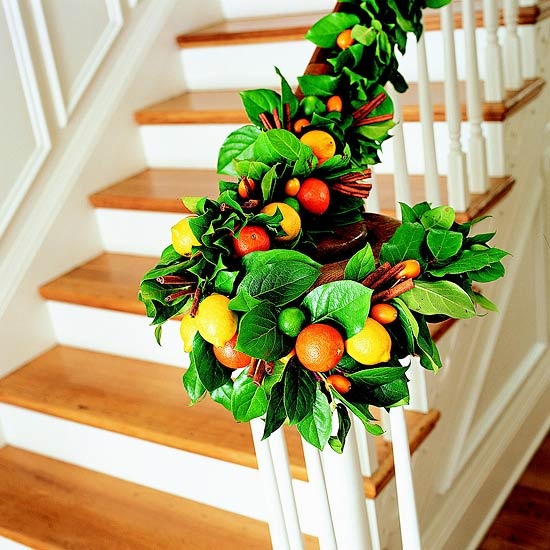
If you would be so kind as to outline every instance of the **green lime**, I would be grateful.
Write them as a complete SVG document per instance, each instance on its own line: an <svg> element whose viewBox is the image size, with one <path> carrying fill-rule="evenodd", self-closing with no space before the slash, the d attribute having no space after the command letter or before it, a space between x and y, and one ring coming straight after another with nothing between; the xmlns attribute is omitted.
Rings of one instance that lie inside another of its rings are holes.
<svg viewBox="0 0 550 550"><path fill-rule="evenodd" d="M306 317L302 310L297 307L290 307L281 311L278 318L278 328L285 334L291 337L296 337L300 332L306 320Z"/></svg>
<svg viewBox="0 0 550 550"><path fill-rule="evenodd" d="M292 197L288 197L283 200L283 202L287 204L291 207L297 212L301 211L300 210L300 204L298 200L296 198Z"/></svg>

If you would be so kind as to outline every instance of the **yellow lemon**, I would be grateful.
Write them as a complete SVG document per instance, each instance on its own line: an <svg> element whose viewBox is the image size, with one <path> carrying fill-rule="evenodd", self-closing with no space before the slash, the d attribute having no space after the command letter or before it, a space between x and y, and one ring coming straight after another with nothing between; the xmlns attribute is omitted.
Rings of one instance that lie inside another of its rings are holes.
<svg viewBox="0 0 550 550"><path fill-rule="evenodd" d="M354 359L360 363L366 365L374 365L389 361L391 348L391 339L389 333L382 325L372 318L367 318L365 323L360 332L348 339L345 343L346 352Z"/></svg>
<svg viewBox="0 0 550 550"><path fill-rule="evenodd" d="M229 300L226 296L214 293L205 298L200 304L194 320L197 329L203 339L212 344L219 347L223 346L237 333L238 319L237 314L228 308Z"/></svg>
<svg viewBox="0 0 550 550"><path fill-rule="evenodd" d="M304 134L300 139L300 141L311 148L313 153L317 158L320 165L335 155L336 151L336 144L334 138L326 132L321 130L313 130Z"/></svg>
<svg viewBox="0 0 550 550"><path fill-rule="evenodd" d="M200 246L201 244L194 235L189 225L189 216L181 220L171 228L172 245L176 251L181 255L187 255L191 253L192 246Z"/></svg>
<svg viewBox="0 0 550 550"><path fill-rule="evenodd" d="M274 237L275 240L282 241L290 241L297 237L301 229L301 219L298 213L288 204L281 202L276 202L266 205L260 212L270 216L274 215L278 207L284 219L280 223L281 228L285 233L285 235Z"/></svg>
<svg viewBox="0 0 550 550"><path fill-rule="evenodd" d="M192 351L193 340L197 331L196 323L194 318L190 316L189 312L184 314L180 323L180 335L183 343L184 351L188 353Z"/></svg>

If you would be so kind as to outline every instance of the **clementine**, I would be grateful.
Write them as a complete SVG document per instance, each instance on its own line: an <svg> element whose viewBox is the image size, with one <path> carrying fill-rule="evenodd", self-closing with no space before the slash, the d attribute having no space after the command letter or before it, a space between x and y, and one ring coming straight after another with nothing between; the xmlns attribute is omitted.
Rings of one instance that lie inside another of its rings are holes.
<svg viewBox="0 0 550 550"><path fill-rule="evenodd" d="M298 335L295 348L298 359L303 366L310 371L319 372L325 372L335 367L343 356L345 347L343 339L339 332L333 327L325 324L320 323L306 326Z"/></svg>

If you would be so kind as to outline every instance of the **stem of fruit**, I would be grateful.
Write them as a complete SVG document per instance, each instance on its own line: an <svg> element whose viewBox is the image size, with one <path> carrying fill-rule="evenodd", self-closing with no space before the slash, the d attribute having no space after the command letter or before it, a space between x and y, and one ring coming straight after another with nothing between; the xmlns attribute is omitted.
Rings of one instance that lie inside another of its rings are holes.
<svg viewBox="0 0 550 550"><path fill-rule="evenodd" d="M200 287L197 287L194 294L193 300L190 311L190 317L193 318L196 316L202 292Z"/></svg>
<svg viewBox="0 0 550 550"><path fill-rule="evenodd" d="M273 118L274 119L275 127L278 129L282 129L282 126L277 107L275 107L272 112Z"/></svg>
<svg viewBox="0 0 550 550"><path fill-rule="evenodd" d="M371 298L371 304L377 304L375 303L385 302L397 297L406 292L410 290L414 287L414 283L413 279L407 279L386 290L379 292L375 293Z"/></svg>

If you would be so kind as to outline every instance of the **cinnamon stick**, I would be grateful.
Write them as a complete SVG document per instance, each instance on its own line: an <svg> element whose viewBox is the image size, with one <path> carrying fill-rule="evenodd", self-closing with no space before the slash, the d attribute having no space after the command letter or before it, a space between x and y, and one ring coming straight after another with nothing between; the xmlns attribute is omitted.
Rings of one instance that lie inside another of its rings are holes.
<svg viewBox="0 0 550 550"><path fill-rule="evenodd" d="M261 360L259 360L255 372L253 379L253 383L258 386L260 386L265 376L266 372L266 370L265 361Z"/></svg>
<svg viewBox="0 0 550 550"><path fill-rule="evenodd" d="M266 130L270 130L274 128L273 127L270 122L265 113L261 113L258 115L260 119Z"/></svg>
<svg viewBox="0 0 550 550"><path fill-rule="evenodd" d="M385 92L382 92L376 96L369 102L365 104L355 111L352 115L354 119L359 119L365 117L377 107L385 100L386 96Z"/></svg>
<svg viewBox="0 0 550 550"><path fill-rule="evenodd" d="M394 266L385 271L374 283L369 286L374 290L375 290L382 286L383 284L392 279L402 270L404 266L404 262L399 262Z"/></svg>
<svg viewBox="0 0 550 550"><path fill-rule="evenodd" d="M275 127L278 129L282 129L282 126L277 107L275 107L272 112L273 118L274 119Z"/></svg>
<svg viewBox="0 0 550 550"><path fill-rule="evenodd" d="M255 374L257 366L259 360L256 358L252 358L248 370L247 375L248 377L253 378Z"/></svg>
<svg viewBox="0 0 550 550"><path fill-rule="evenodd" d="M373 124L387 121L393 119L393 113L389 113L387 114L374 116L372 117L363 118L354 122L352 126L360 126Z"/></svg>
<svg viewBox="0 0 550 550"><path fill-rule="evenodd" d="M194 294L192 305L190 311L190 317L193 318L195 317L198 309L201 296L201 291L200 287L197 287Z"/></svg>
<svg viewBox="0 0 550 550"><path fill-rule="evenodd" d="M286 130L291 131L291 113L290 104L288 103L284 103L283 108L283 124Z"/></svg>
<svg viewBox="0 0 550 550"><path fill-rule="evenodd" d="M374 304L388 301L399 296L405 292L414 288L414 283L413 279L406 279L401 282L386 290L375 293L371 298L371 304Z"/></svg>
<svg viewBox="0 0 550 550"><path fill-rule="evenodd" d="M194 291L192 288L188 288L173 293L165 297L165 302L169 303L184 295L189 295L194 293Z"/></svg>
<svg viewBox="0 0 550 550"><path fill-rule="evenodd" d="M391 268L391 264L389 262L385 262L372 272L363 280L361 284L370 288L372 288L372 284L374 284L387 270Z"/></svg>
<svg viewBox="0 0 550 550"><path fill-rule="evenodd" d="M168 275L164 276L160 276L155 279L159 284L166 285L179 285L181 286L194 284L194 281L187 280L182 277L175 275Z"/></svg>

